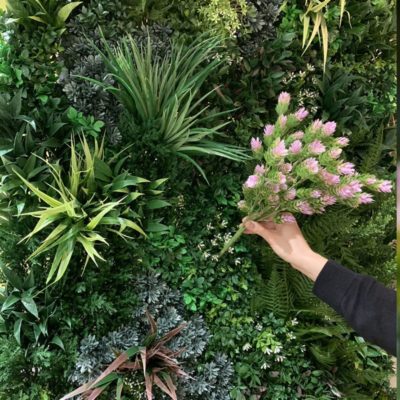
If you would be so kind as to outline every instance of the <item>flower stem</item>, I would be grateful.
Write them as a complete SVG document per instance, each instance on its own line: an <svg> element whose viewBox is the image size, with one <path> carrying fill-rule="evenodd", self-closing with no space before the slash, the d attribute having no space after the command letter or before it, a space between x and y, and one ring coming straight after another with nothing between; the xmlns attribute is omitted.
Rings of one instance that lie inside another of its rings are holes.
<svg viewBox="0 0 400 400"><path fill-rule="evenodd" d="M225 244L223 248L219 254L219 258L220 257L225 254L228 249L239 239L245 230L246 228L241 224L240 223L239 228L230 240Z"/></svg>

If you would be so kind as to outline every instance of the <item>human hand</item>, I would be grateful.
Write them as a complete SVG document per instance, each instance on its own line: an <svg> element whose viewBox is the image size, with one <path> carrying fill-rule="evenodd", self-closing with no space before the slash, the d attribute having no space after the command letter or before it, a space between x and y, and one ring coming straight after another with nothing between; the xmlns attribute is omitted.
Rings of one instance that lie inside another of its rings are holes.
<svg viewBox="0 0 400 400"><path fill-rule="evenodd" d="M256 234L262 237L271 247L274 252L281 258L305 274L314 281L325 264L327 259L318 254L313 251L305 239L297 222L287 222L279 224L269 221L257 222L249 220L245 218L242 223L246 229L243 233L248 234Z"/></svg>

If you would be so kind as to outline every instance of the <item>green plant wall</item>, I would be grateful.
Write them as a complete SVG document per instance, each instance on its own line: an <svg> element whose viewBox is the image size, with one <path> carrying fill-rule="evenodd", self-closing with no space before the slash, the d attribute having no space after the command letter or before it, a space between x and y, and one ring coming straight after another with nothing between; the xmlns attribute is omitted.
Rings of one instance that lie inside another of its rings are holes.
<svg viewBox="0 0 400 400"><path fill-rule="evenodd" d="M186 347L191 350L177 358L194 380L178 378L170 364L161 381L175 384L178 399L241 400L344 399L348 400L395 399L395 392L388 386L392 368L388 354L361 339L338 315L312 295L311 282L277 258L261 240L244 236L221 260L217 255L242 218L236 206L251 166L246 163L249 139L260 134L265 124L275 120L275 101L281 90L291 92L295 104L306 107L315 118L337 121L338 131L348 133L351 140L344 153L362 172L395 181L395 57L394 0L348 2L341 26L339 1L331 1L325 12L330 39L326 70L318 37L303 54L303 17L306 7L302 0L190 1L113 0L72 2L8 0L10 8L0 13L0 123L3 128L0 143L0 400L58 400L102 371L133 344L150 351L152 344L185 322L190 326L169 342L174 351ZM369 274L388 286L395 287L395 205L394 194L376 197L375 202L358 210L335 208L321 216L299 218L299 224L314 250L358 272ZM147 399L142 366L132 373L119 369L98 399ZM159 336L146 336L153 328L145 314L150 306ZM154 384L154 399L171 398L165 390ZM185 68L171 73L180 56L187 61ZM57 281L48 279L53 267ZM153 106L152 120L144 117Z"/></svg>

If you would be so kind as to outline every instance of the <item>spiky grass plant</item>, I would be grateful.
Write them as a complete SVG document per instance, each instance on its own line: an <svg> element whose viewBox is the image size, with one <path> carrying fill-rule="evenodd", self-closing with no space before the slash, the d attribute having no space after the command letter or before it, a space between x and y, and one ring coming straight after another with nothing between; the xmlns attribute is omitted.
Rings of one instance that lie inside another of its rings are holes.
<svg viewBox="0 0 400 400"><path fill-rule="evenodd" d="M84 137L81 142L83 149L83 156L79 154L73 140L71 146L71 157L68 177L63 176L62 169L59 164L51 164L45 160L54 181L53 185L49 185L47 193L31 183L15 171L21 180L32 193L46 205L40 209L22 214L22 216L32 216L39 219L35 227L23 240L28 240L48 228L55 226L39 247L31 254L30 259L55 248L56 252L47 279L47 284L55 277L55 282L62 278L76 249L78 243L82 246L86 254L85 268L90 258L96 265L98 260L104 260L95 247L100 244L108 244L104 235L108 232L116 234L125 239L129 238L124 231L128 228L145 236L145 232L140 225L141 214L134 210L134 202L141 201L140 208L160 208L169 204L162 200L146 198L147 202L139 200L145 193L151 196L158 196L161 192L158 188L166 179L162 179L151 183L146 179L129 175L125 172L120 173L122 162L117 162L113 171L104 159L103 141L100 146L96 140L92 150ZM147 188L143 188L143 184L148 184Z"/></svg>
<svg viewBox="0 0 400 400"><path fill-rule="evenodd" d="M99 85L116 96L125 108L129 119L138 127L143 136L134 139L153 143L153 148L148 150L161 154L165 153L178 156L192 163L205 178L204 172L199 165L192 157L196 155L217 156L237 161L242 161L248 158L244 149L231 145L216 141L214 137L223 135L222 130L229 122L214 122L231 111L206 113L208 100L214 89L201 96L200 89L205 80L215 71L222 61L212 57L222 42L217 38L199 38L188 47L181 43L173 42L170 52L162 58L154 56L150 36L146 45L140 48L131 36L126 36L117 47L112 48L103 37L105 52L95 47L103 59L111 76L116 82L115 86L89 78L83 78Z"/></svg>
<svg viewBox="0 0 400 400"><path fill-rule="evenodd" d="M146 313L150 326L150 330L147 337L144 342L142 347L134 346L117 355L116 359L93 381L85 384L72 392L64 396L61 400L67 400L79 395L84 395L93 400L97 399L111 384L116 383L116 399L121 399L122 392L124 387L124 375L132 371L143 371L146 394L147 400L153 400L153 386L155 385L171 399L177 400L176 387L174 381L174 377L186 377L188 376L181 368L176 358L184 349L180 350L171 350L165 346L186 327L186 324L182 324L168 332L162 338L157 338L157 325L155 321L148 311Z"/></svg>

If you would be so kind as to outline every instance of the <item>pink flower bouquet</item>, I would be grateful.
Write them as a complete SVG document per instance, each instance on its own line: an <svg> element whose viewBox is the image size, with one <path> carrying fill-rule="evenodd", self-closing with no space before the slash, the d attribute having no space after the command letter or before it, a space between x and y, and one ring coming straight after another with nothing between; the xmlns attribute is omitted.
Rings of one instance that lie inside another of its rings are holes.
<svg viewBox="0 0 400 400"><path fill-rule="evenodd" d="M278 119L274 125L269 124L265 126L262 138L252 138L250 143L254 158L257 162L253 174L249 176L243 186L243 199L238 204L239 209L252 220L272 220L277 223L296 221L293 214L311 215L323 213L328 207L336 203L343 204L354 208L374 201L373 196L370 192L390 192L393 184L387 180L379 180L374 175L356 173L354 164L343 159L341 150L350 143L347 137L335 137L336 123L332 121L324 122L318 119L306 124L308 112L304 107L293 113L288 113L290 101L289 93L281 92L276 108ZM238 231L224 247L220 254L221 255L238 240L245 228L241 225Z"/></svg>

